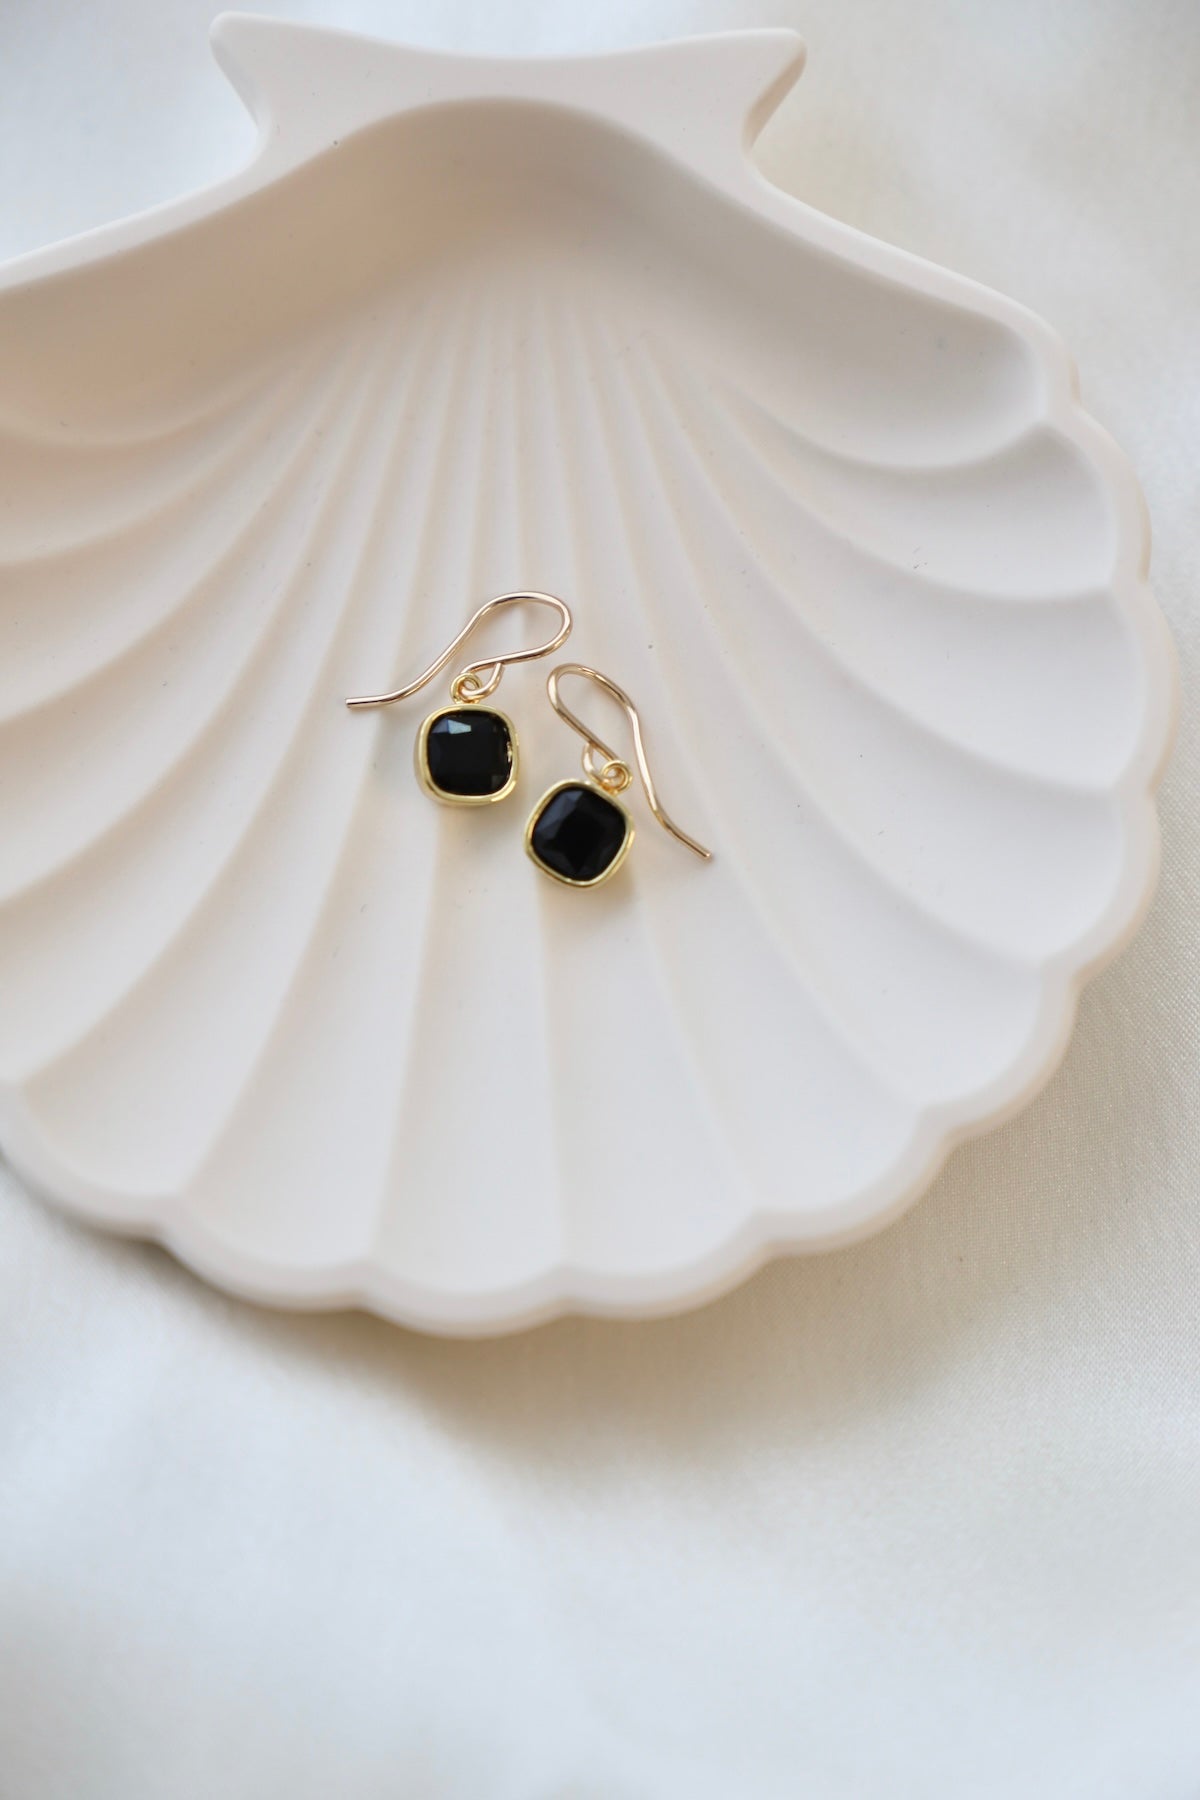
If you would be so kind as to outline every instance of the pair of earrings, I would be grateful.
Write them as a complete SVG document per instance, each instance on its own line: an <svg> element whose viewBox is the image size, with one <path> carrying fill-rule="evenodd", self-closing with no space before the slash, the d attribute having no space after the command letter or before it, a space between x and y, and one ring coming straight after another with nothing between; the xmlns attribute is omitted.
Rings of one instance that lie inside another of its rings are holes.
<svg viewBox="0 0 1200 1800"><path fill-rule="evenodd" d="M518 778L518 737L512 721L499 710L482 704L498 689L505 666L549 656L567 640L574 622L565 601L548 593L524 592L499 595L482 604L447 648L413 682L391 692L347 699L353 711L385 706L414 696L445 667L487 616L502 608L522 604L543 605L558 613L559 630L545 643L465 665L450 683L451 704L426 717L416 738L415 762L418 781L433 798L445 804L473 806L501 801L513 792ZM583 777L559 781L542 796L530 815L525 834L525 849L535 865L552 878L571 887L595 888L615 874L632 846L635 824L619 797L633 782L632 768L569 709L559 693L560 680L569 674L587 678L605 691L623 708L630 725L636 764L650 809L663 828L705 861L712 853L676 826L661 806L647 761L639 713L627 693L605 675L582 664L564 663L551 670L547 683L548 698L557 715L584 740Z"/></svg>

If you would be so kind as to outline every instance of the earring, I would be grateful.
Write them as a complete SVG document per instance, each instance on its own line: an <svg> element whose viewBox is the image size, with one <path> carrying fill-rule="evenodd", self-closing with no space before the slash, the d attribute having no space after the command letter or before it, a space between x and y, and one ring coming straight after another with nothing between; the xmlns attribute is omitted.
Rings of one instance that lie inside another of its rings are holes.
<svg viewBox="0 0 1200 1800"><path fill-rule="evenodd" d="M596 887L612 877L628 854L635 834L632 817L617 797L630 786L633 778L629 766L568 708L558 692L563 675L578 675L597 684L622 706L630 723L637 766L650 809L660 824L686 847L708 862L713 854L674 824L661 805L648 767L639 715L631 699L619 686L597 670L578 664L563 664L551 671L546 688L553 709L586 742L582 758L585 780L565 780L548 789L532 811L525 832L526 853L543 872L570 887Z"/></svg>
<svg viewBox="0 0 1200 1800"><path fill-rule="evenodd" d="M506 606L528 603L548 606L558 612L561 626L553 638L533 648L511 652L466 665L449 685L453 707L438 709L424 720L415 743L415 765L418 782L435 799L446 804L474 806L501 801L514 790L518 772L518 744L513 722L501 711L480 705L498 688L505 666L543 657L557 649L572 631L572 614L563 600L548 593L520 592L498 595L481 605L450 645L415 681L390 693L349 698L345 703L352 711L380 707L411 697L436 676L489 614Z"/></svg>

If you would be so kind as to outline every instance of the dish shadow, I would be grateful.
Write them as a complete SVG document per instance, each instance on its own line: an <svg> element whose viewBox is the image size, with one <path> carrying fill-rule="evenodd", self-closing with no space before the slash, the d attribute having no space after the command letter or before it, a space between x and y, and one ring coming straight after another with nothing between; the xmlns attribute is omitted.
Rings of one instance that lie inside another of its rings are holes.
<svg viewBox="0 0 1200 1800"><path fill-rule="evenodd" d="M1142 1044L1186 1037L1186 1018L1173 1015L1153 973L1175 936L1162 898L1136 944L1085 992L1077 1028L1063 1066L1041 1096L1008 1126L958 1148L927 1195L888 1230L850 1249L772 1263L739 1288L693 1312L644 1322L569 1318L497 1339L426 1337L361 1313L288 1314L215 1295L155 1247L114 1247L114 1254L152 1257L201 1304L221 1304L248 1344L265 1341L344 1380L399 1394L498 1460L537 1465L538 1478L574 1486L583 1460L593 1481L609 1447L616 1467L630 1438L673 1463L704 1453L737 1455L741 1442L773 1436L782 1451L894 1412L930 1383L945 1383L1021 1316L1025 1354L1035 1360L1041 1352L1039 1321L1053 1317L1060 1337L1062 1307L1091 1306L1106 1267L1127 1260L1145 1223L1132 1197L1147 1180L1147 1145L1167 1159L1182 1097L1161 1080L1161 1063L1140 1054Z"/></svg>

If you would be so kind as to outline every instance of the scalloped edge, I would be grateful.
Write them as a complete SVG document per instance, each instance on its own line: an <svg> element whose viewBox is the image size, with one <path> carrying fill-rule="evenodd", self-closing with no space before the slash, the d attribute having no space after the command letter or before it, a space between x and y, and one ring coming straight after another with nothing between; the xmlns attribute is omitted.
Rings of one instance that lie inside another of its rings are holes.
<svg viewBox="0 0 1200 1800"><path fill-rule="evenodd" d="M130 1199L91 1183L43 1142L18 1090L0 1088L0 1140L12 1168L29 1187L89 1224L158 1243L198 1275L238 1297L289 1310L363 1309L410 1328L450 1336L496 1336L570 1315L650 1319L706 1304L739 1285L776 1256L841 1249L894 1223L925 1193L956 1146L994 1130L1026 1107L1049 1083L1066 1053L1083 987L1124 949L1143 921L1156 888L1161 842L1154 800L1173 745L1179 706L1178 667L1173 642L1147 582L1151 533L1145 503L1132 464L1081 403L1076 365L1059 335L1034 312L990 288L835 220L771 184L750 159L755 139L804 68L804 43L790 30L739 32L673 40L598 57L486 59L432 51L248 15L221 14L211 28L217 59L259 124L259 141L241 170L209 187L16 259L0 269L0 292L114 256L237 202L279 174L279 134L243 62L245 40L259 35L316 45L336 38L370 53L437 64L455 82L463 71L501 76L517 96L536 100L543 78L606 64L644 65L685 55L741 55L758 79L732 142L717 134L683 159L659 138L646 138L648 148L673 157L693 179L712 182L755 214L892 282L902 273L919 290L1003 324L1028 345L1045 383L1043 418L1085 453L1109 493L1117 531L1111 591L1139 645L1146 688L1141 732L1112 797L1125 831L1126 857L1110 902L1088 932L1042 968L1043 1004L1022 1050L995 1080L945 1106L923 1110L903 1154L877 1182L845 1204L808 1220L756 1211L699 1259L635 1275L553 1264L527 1283L457 1295L405 1282L363 1262L309 1270L247 1257L187 1219L131 1207ZM298 151L301 162L325 147Z"/></svg>

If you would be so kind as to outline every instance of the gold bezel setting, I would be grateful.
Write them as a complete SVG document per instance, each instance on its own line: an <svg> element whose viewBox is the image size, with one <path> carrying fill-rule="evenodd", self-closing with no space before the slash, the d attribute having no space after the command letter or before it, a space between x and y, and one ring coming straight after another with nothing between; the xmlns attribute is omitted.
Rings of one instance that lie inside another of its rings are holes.
<svg viewBox="0 0 1200 1800"><path fill-rule="evenodd" d="M452 704L441 706L427 716L418 733L414 747L415 772L420 785L429 796L444 805L470 807L493 804L506 798L512 793L517 783L519 762L518 741L515 727L508 715L496 707L476 705L467 706L460 700ZM508 779L503 787L493 793L476 795L461 795L448 792L438 787L433 781L428 767L427 740L432 725L443 716L465 711L491 714L502 721L506 728L511 749L511 765Z"/></svg>
<svg viewBox="0 0 1200 1800"><path fill-rule="evenodd" d="M624 863L635 837L635 826L631 814L618 797L598 782L588 777L571 777L555 783L541 797L531 811L526 827L524 840L526 853L537 868L552 880L572 888L587 889L599 887L609 880ZM613 859L600 874L587 881L576 880L553 869L536 854L532 841L535 827L545 808L555 795L567 789L586 789L601 795L623 815L626 827L623 842Z"/></svg>

